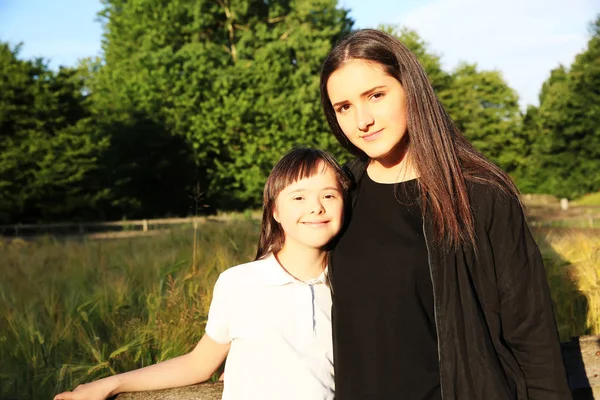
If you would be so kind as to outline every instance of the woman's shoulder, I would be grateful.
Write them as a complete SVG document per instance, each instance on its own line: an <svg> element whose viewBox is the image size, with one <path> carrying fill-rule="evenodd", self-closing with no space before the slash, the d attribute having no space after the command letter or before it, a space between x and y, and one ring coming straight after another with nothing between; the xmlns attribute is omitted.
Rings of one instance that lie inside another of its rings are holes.
<svg viewBox="0 0 600 400"><path fill-rule="evenodd" d="M344 171L349 175L353 182L357 182L365 171L367 167L368 163L367 161L357 157L346 163L343 167Z"/></svg>
<svg viewBox="0 0 600 400"><path fill-rule="evenodd" d="M523 211L521 203L517 194L510 188L500 183L494 183L477 180L467 180L467 189L472 209L476 220L490 222L491 219L498 220L504 219L507 223L513 218L522 215Z"/></svg>
<svg viewBox="0 0 600 400"><path fill-rule="evenodd" d="M466 184L468 193L471 199L480 202L489 203L502 202L519 201L518 195L509 187L504 184L499 182L497 183L475 179L467 179Z"/></svg>

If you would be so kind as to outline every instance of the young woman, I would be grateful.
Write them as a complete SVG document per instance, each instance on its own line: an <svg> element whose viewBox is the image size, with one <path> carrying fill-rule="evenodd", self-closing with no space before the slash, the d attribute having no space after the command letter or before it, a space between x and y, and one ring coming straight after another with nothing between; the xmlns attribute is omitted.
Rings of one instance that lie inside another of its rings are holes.
<svg viewBox="0 0 600 400"><path fill-rule="evenodd" d="M549 400L570 398L545 272L540 253L527 226L516 187L504 172L475 151L456 127L437 98L424 71L414 55L394 37L376 30L359 30L336 45L323 64L321 76L321 97L328 123L339 142L357 158L348 165L355 183L352 195L352 216L331 256L330 269L334 306L333 317L336 399L399 399L422 400L530 399Z"/></svg>
<svg viewBox="0 0 600 400"><path fill-rule="evenodd" d="M297 148L285 155L272 170L265 187L262 226L256 261L227 269L220 275L215 286L205 334L192 352L155 365L78 386L74 391L58 394L54 400L89 399L104 399L119 392L142 391L188 385L207 380L227 357L225 369L226 378L223 399L329 400L334 398L330 289L326 283L327 245L339 232L343 222L343 204L350 182L339 165L330 155L320 150ZM256 363L265 366L276 366L266 371Z"/></svg>

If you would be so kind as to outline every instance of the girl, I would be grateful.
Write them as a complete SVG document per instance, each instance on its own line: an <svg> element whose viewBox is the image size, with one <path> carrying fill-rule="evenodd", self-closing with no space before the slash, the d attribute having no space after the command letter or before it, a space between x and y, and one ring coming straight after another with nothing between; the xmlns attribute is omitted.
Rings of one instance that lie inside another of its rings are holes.
<svg viewBox="0 0 600 400"><path fill-rule="evenodd" d="M262 225L257 254L255 261L228 269L219 276L215 286L205 334L192 352L161 363L78 386L73 392L66 392L55 396L55 400L87 399L103 399L120 392L149 390L188 385L207 380L227 357L225 372L226 376L223 399L243 399L254 398L278 400L285 399L312 400L334 398L331 321L331 301L330 290L326 283L326 246L339 233L343 220L343 203L350 182L334 158L320 150L298 148L289 152L275 166L265 184ZM268 372L257 366L257 362L270 367Z"/></svg>
<svg viewBox="0 0 600 400"><path fill-rule="evenodd" d="M473 149L444 110L416 57L394 37L376 30L360 30L338 43L324 61L321 76L321 97L326 117L336 139L357 158L348 165L355 184L352 194L352 217L330 258L333 307L336 400L362 399L459 400L530 399L549 400L570 398L542 257L527 227L515 185L505 173Z"/></svg>

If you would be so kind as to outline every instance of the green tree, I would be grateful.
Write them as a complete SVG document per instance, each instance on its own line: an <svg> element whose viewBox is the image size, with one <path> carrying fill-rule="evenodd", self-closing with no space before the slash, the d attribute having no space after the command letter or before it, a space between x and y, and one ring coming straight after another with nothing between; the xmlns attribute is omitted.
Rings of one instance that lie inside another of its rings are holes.
<svg viewBox="0 0 600 400"><path fill-rule="evenodd" d="M254 206L260 204L262 187L273 164L284 152L297 142L336 150L333 137L328 133L319 103L318 74L321 62L337 38L352 27L345 10L336 9L336 0L282 0L266 2L257 0L187 1L112 0L104 2L105 9L102 13L106 29L104 46L105 64L99 72L96 87L99 109L108 110L119 120L134 112L143 114L171 135L183 138L193 151L199 173L198 179L212 205L221 208Z"/></svg>
<svg viewBox="0 0 600 400"><path fill-rule="evenodd" d="M520 134L521 116L518 105L518 97L514 90L509 87L497 71L479 71L475 65L462 64L451 74L443 70L440 57L431 50L429 46L415 31L394 25L379 25L380 29L395 36L417 56L443 105L461 130L465 134L478 150L509 172L515 171L525 161L520 155L523 151L524 141Z"/></svg>
<svg viewBox="0 0 600 400"><path fill-rule="evenodd" d="M512 174L524 161L521 156L525 142L521 133L522 118L518 104L518 97L515 91L507 85L498 71L479 71L475 65L469 64L462 64L453 73L451 83L448 88L440 92L439 96L451 116L457 125L477 150L483 154L507 172Z"/></svg>
<svg viewBox="0 0 600 400"><path fill-rule="evenodd" d="M0 43L0 221L5 223L14 222L45 221L75 213L82 217L93 208L93 203L101 197L101 193L86 191L85 182L96 167L96 156L105 144L103 140L90 135L82 128L88 115L82 83L77 69L62 68L57 72L50 71L43 60L24 61L18 59L19 47L11 48L8 44Z"/></svg>
<svg viewBox="0 0 600 400"><path fill-rule="evenodd" d="M532 152L525 174L527 178L538 191L563 197L574 198L600 189L600 112L600 14L591 26L591 36L586 50L579 54L569 70L561 66L554 69L540 91L540 106L531 117L532 122L529 134L532 142Z"/></svg>
<svg viewBox="0 0 600 400"><path fill-rule="evenodd" d="M440 56L431 50L429 44L420 37L416 31L396 25L381 25L377 28L398 38L412 53L414 53L424 69L435 90L438 94L442 91L447 90L451 84L452 78L450 74L443 70L441 62Z"/></svg>

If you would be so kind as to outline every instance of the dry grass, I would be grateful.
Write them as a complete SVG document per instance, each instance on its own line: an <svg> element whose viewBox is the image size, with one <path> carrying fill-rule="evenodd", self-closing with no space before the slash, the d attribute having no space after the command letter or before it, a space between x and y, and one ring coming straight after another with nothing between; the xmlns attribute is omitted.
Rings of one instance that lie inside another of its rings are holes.
<svg viewBox="0 0 600 400"><path fill-rule="evenodd" d="M0 398L12 396L31 399L51 398L52 394L83 382L162 361L187 352L197 343L203 333L213 285L219 273L230 266L250 260L254 256L258 227L255 221L234 221L226 224L220 223L203 225L197 232L189 229L152 237L103 241L62 241L46 238L30 242L14 241L0 248L0 379Z"/></svg>
<svg viewBox="0 0 600 400"><path fill-rule="evenodd" d="M555 302L557 317L562 326L568 325L572 336L584 334L600 334L600 230L547 230L538 236L538 241L545 252L547 260L546 264L550 282L554 292L564 294L563 298L557 298ZM557 282L552 286L552 274L559 275L563 281L561 289ZM569 289L564 288L572 288L571 293L566 293Z"/></svg>
<svg viewBox="0 0 600 400"><path fill-rule="evenodd" d="M190 351L202 335L215 279L223 269L253 259L258 233L258 221L240 219L225 223L211 223L192 229L175 230L155 236L112 240L60 240L45 238L29 242L17 240L0 246L0 397L33 398L51 398L52 394L90 380L147 365ZM599 283L600 265L599 256L600 234L596 231L571 231L548 229L535 231L545 259L561 338L566 341L572 336L590 333L600 334Z"/></svg>

